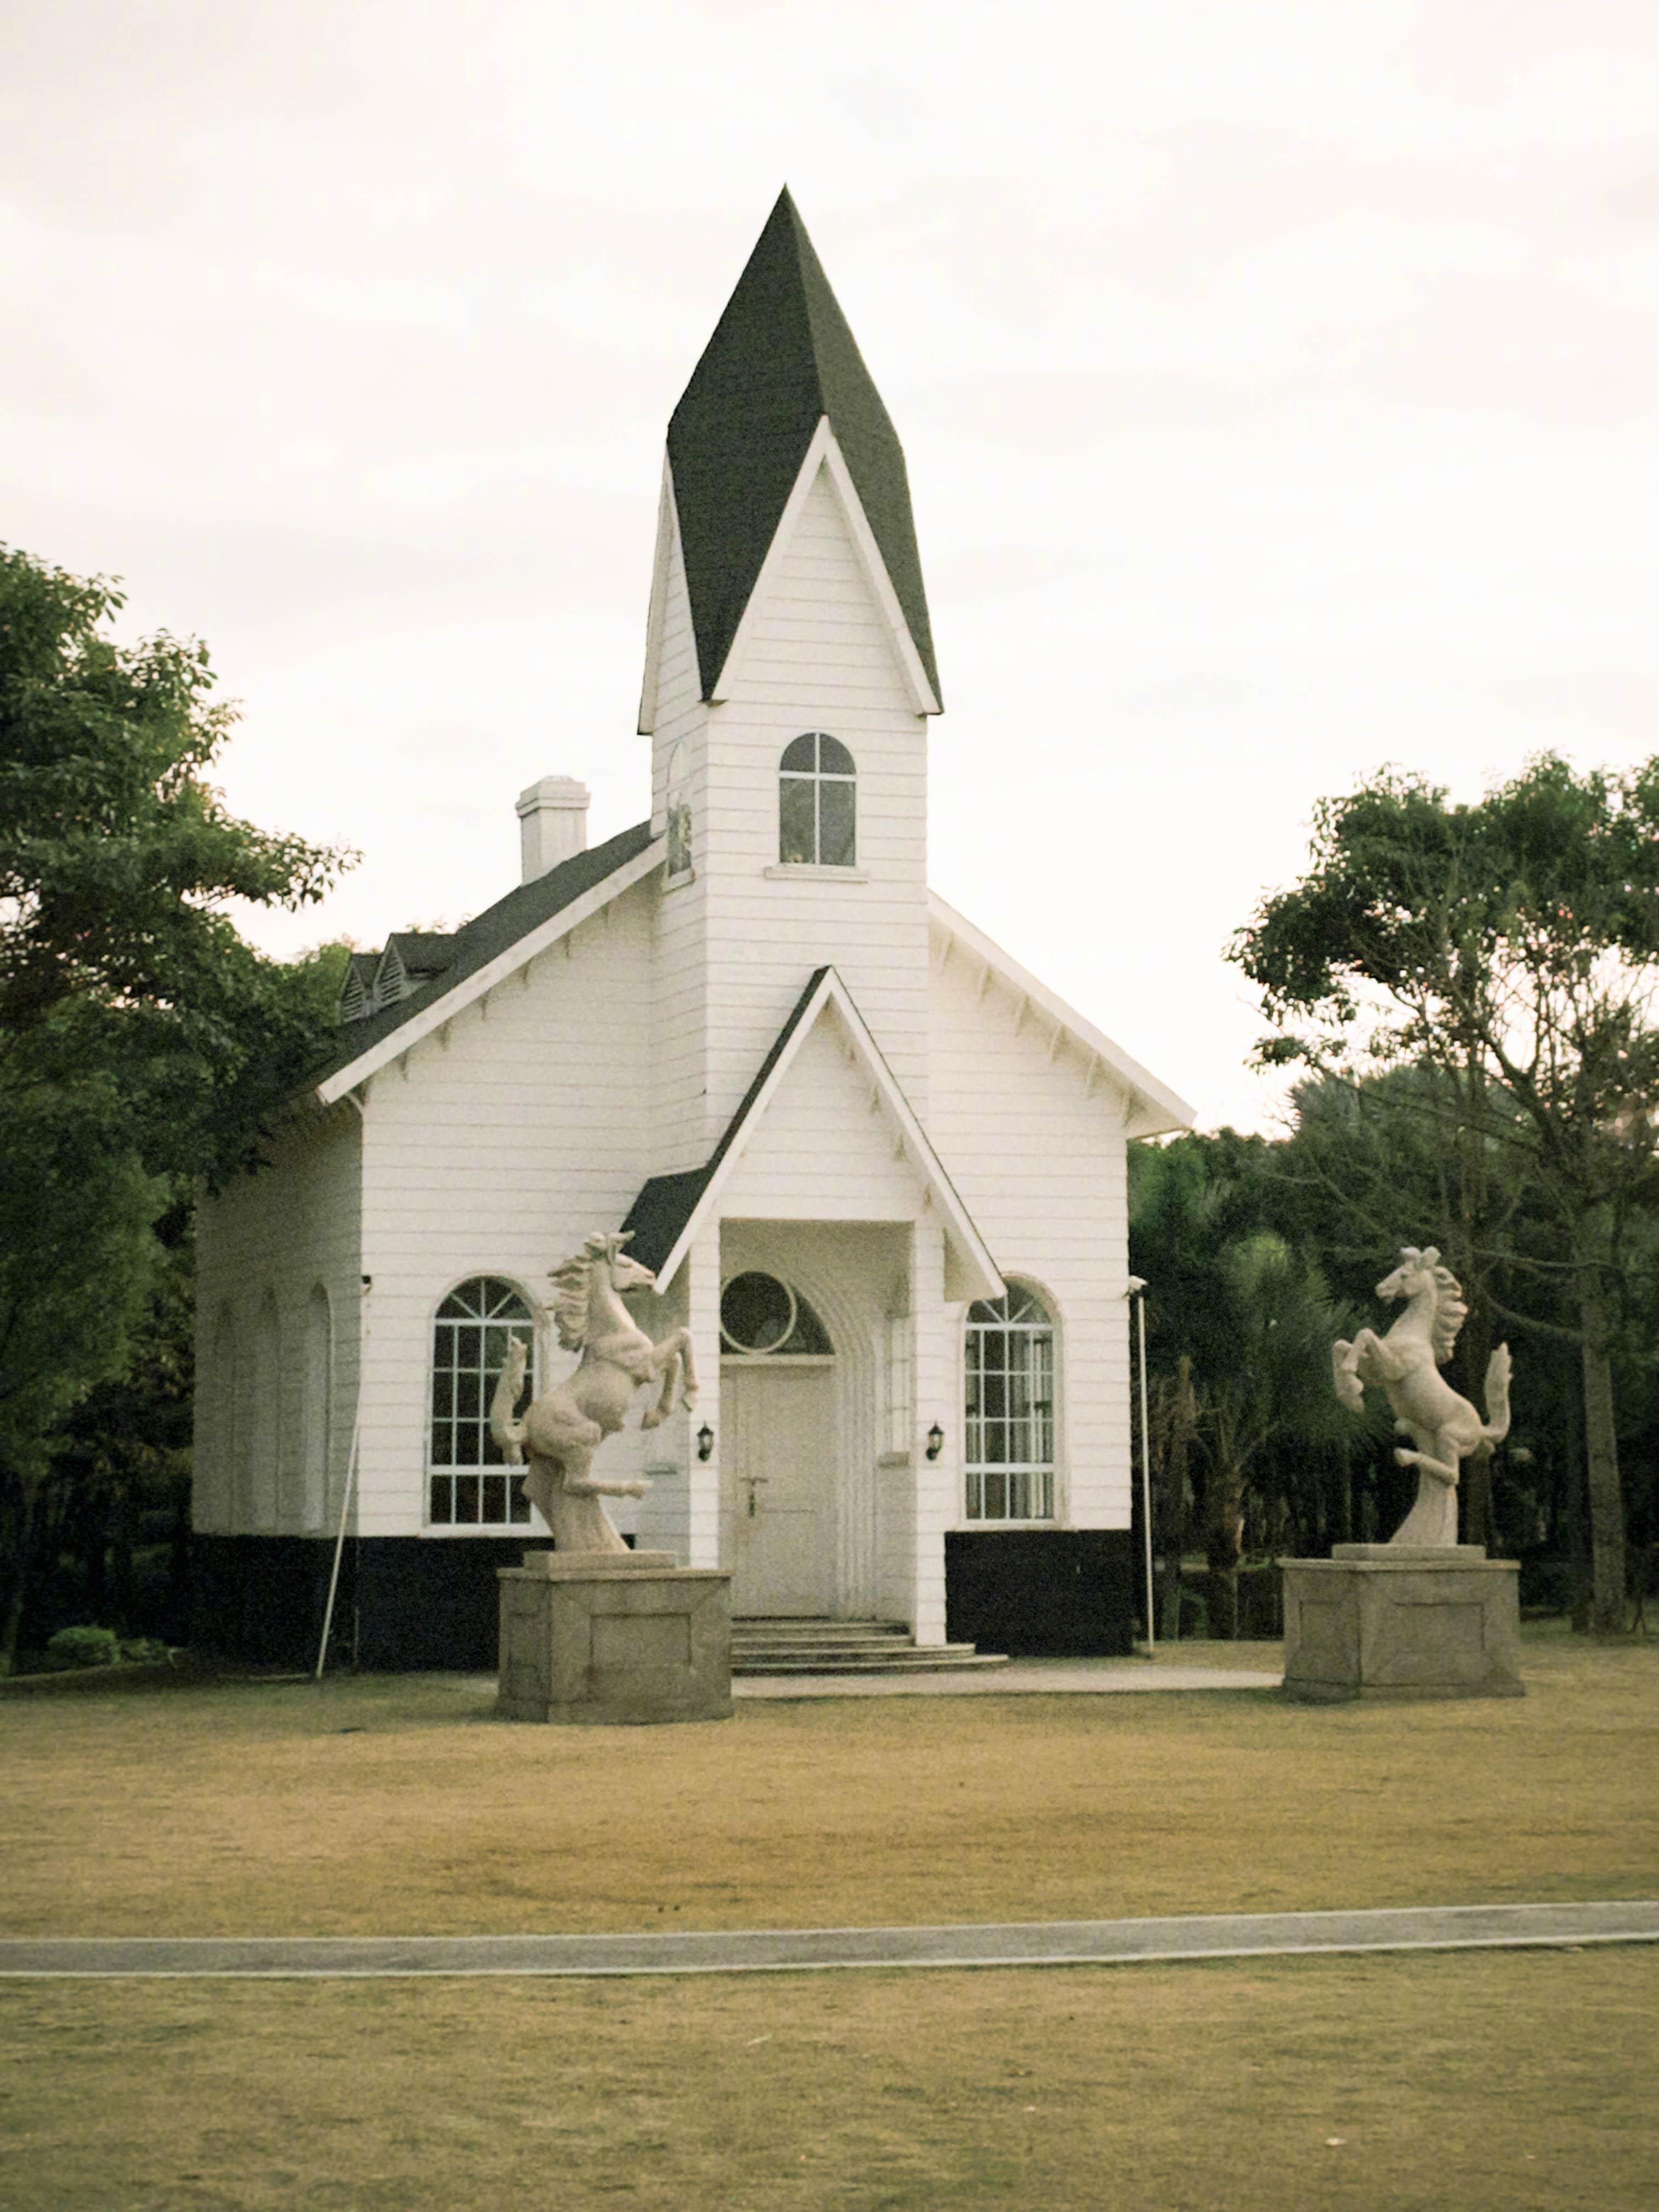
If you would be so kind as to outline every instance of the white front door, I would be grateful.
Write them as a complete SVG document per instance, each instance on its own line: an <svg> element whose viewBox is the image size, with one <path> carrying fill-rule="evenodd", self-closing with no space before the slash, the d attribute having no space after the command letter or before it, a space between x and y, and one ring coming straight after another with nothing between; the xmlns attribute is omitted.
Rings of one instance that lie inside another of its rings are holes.
<svg viewBox="0 0 1659 2212"><path fill-rule="evenodd" d="M732 1607L737 1616L817 1616L830 1614L836 1601L836 1537L832 1481L835 1450L835 1372L829 1364L797 1366L781 1362L723 1363L721 1379L726 1506L731 1534Z"/></svg>

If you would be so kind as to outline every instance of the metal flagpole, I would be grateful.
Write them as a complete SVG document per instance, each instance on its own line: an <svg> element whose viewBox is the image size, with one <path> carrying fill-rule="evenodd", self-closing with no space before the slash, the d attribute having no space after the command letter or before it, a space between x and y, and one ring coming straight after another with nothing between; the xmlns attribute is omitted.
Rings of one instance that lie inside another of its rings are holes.
<svg viewBox="0 0 1659 2212"><path fill-rule="evenodd" d="M319 1681L323 1675L340 1574L344 1540L359 1466L363 1382L369 1331L368 1316L373 1278L362 1277L362 1317L354 1421L342 1506L314 1679Z"/></svg>
<svg viewBox="0 0 1659 2212"><path fill-rule="evenodd" d="M1146 1284L1143 1279L1131 1277L1127 1286L1137 1307L1143 1516L1146 1597L1147 1644L1149 1652L1156 1649L1155 1601L1146 1340L1145 1297Z"/></svg>

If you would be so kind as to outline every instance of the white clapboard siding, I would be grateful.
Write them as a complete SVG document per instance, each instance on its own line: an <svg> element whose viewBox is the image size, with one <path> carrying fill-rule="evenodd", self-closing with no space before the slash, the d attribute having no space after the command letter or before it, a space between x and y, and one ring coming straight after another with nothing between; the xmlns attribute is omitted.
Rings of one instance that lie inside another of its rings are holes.
<svg viewBox="0 0 1659 2212"><path fill-rule="evenodd" d="M192 1512L194 1527L204 1534L319 1534L337 1514L344 1485L357 1383L360 1274L361 1144L357 1111L347 1102L318 1120L302 1114L267 1144L265 1165L199 1199L197 1222L197 1368ZM307 1403L312 1296L319 1288L326 1298L331 1340L325 1416L319 1420ZM326 1453L324 1469L307 1468L307 1443Z"/></svg>
<svg viewBox="0 0 1659 2212"><path fill-rule="evenodd" d="M1060 1516L1074 1528L1126 1528L1130 1512L1131 1454L1127 1338L1126 1152L1122 1101L1098 1079L1090 1096L1088 1064L1066 1046L1054 1052L1052 1027L1020 1018L1020 1001L994 981L982 992L981 971L959 956L933 972L931 1136L961 1197L1006 1275L1024 1277L1045 1295L1059 1321Z"/></svg>
<svg viewBox="0 0 1659 2212"><path fill-rule="evenodd" d="M364 1534L415 1534L425 1526L430 1350L434 1309L457 1282L483 1273L507 1277L533 1301L548 1296L548 1273L593 1231L616 1228L649 1170L651 889L639 885L513 977L373 1080L365 1110L363 1268L373 1277L372 1346L365 1388L359 1527ZM607 1449L607 1468L630 1472L643 1449L636 1433ZM570 1370L574 1357L547 1347L544 1382Z"/></svg>
<svg viewBox="0 0 1659 2212"><path fill-rule="evenodd" d="M694 880L664 893L659 910L656 1040L658 1160L664 1171L700 1164L718 1139L816 967L838 968L913 1105L925 1114L927 1066L926 851L927 738L830 476L820 467L786 544L769 563L745 626L745 641L719 705L692 704L686 685L664 699L655 740L656 804L664 805L667 757L684 737L692 757ZM858 769L857 866L844 876L778 875L779 760L793 737L823 729L848 746ZM677 558L671 560L664 639L681 619L684 588Z"/></svg>

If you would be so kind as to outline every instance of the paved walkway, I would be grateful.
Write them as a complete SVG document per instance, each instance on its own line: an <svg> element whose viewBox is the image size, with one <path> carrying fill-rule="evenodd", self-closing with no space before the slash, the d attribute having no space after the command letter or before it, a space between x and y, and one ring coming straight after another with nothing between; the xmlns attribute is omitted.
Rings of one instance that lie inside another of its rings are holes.
<svg viewBox="0 0 1659 2212"><path fill-rule="evenodd" d="M1647 1902L1459 1907L995 1925L650 1935L369 1938L27 1938L0 1941L0 1978L331 1978L501 1976L597 1977L870 1968L1067 1966L1362 1952L1548 1948L1659 1942L1659 1900Z"/></svg>
<svg viewBox="0 0 1659 2212"><path fill-rule="evenodd" d="M1231 1667L1152 1663L1144 1659L1016 1660L1002 1667L885 1675L821 1674L738 1676L732 1686L737 1698L817 1698L856 1697L1108 1693L1279 1688L1283 1677L1282 1668L1268 1672Z"/></svg>

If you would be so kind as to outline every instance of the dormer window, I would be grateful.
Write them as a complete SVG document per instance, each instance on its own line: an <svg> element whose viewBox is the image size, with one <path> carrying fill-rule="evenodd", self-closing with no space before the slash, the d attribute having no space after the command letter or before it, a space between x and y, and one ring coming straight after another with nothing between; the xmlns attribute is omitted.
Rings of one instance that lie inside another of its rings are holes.
<svg viewBox="0 0 1659 2212"><path fill-rule="evenodd" d="M856 774L853 755L837 739L820 731L798 736L783 751L780 775L780 861L782 865L851 867L855 865Z"/></svg>
<svg viewBox="0 0 1659 2212"><path fill-rule="evenodd" d="M692 824L690 795L690 760L687 746L683 740L674 745L667 763L665 805L667 849L666 873L671 880L692 872Z"/></svg>

